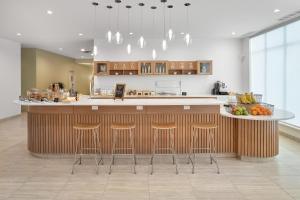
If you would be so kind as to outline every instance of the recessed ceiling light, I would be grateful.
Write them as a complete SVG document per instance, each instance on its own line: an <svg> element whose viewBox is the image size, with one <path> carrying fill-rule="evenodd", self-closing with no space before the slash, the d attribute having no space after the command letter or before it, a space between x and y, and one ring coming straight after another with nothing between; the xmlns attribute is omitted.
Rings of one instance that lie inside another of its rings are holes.
<svg viewBox="0 0 300 200"><path fill-rule="evenodd" d="M231 34L234 35L236 35L236 32L233 31Z"/></svg>
<svg viewBox="0 0 300 200"><path fill-rule="evenodd" d="M133 35L135 33L131 32L130 31L129 35Z"/></svg>
<svg viewBox="0 0 300 200"><path fill-rule="evenodd" d="M79 36L83 36L83 33L78 33Z"/></svg>
<svg viewBox="0 0 300 200"><path fill-rule="evenodd" d="M183 35L186 33L182 32L179 34Z"/></svg>
<svg viewBox="0 0 300 200"><path fill-rule="evenodd" d="M278 9L274 9L273 13L274 12L275 13L279 13L281 11Z"/></svg>
<svg viewBox="0 0 300 200"><path fill-rule="evenodd" d="M59 48L60 51L64 50L62 49L64 48Z"/></svg>
<svg viewBox="0 0 300 200"><path fill-rule="evenodd" d="M80 51L82 52L86 51L83 47Z"/></svg>
<svg viewBox="0 0 300 200"><path fill-rule="evenodd" d="M19 36L23 35L20 33L15 34L18 36Z"/></svg>
<svg viewBox="0 0 300 200"><path fill-rule="evenodd" d="M47 14L50 15L54 14L53 13L53 11L51 10L47 10Z"/></svg>

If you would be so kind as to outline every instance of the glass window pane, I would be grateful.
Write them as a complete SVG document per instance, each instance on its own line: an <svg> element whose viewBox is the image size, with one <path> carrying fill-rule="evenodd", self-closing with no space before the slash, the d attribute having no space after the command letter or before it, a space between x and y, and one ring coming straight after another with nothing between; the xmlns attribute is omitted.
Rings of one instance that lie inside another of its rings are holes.
<svg viewBox="0 0 300 200"><path fill-rule="evenodd" d="M265 95L265 87L264 89L265 83L265 52L263 51L260 52L252 53L251 56L251 65L250 70L251 82L250 80L251 85L250 88L252 92Z"/></svg>
<svg viewBox="0 0 300 200"><path fill-rule="evenodd" d="M276 29L267 33L266 36L266 37L267 43L266 41L267 48L270 48L278 46L283 45L284 41L284 28L282 27L283 28Z"/></svg>
<svg viewBox="0 0 300 200"><path fill-rule="evenodd" d="M266 77L266 101L276 106L276 108L280 108L283 109L284 107L284 48L282 47L277 48L268 49L267 52L267 56Z"/></svg>
<svg viewBox="0 0 300 200"><path fill-rule="evenodd" d="M251 39L250 42L250 52L260 51L265 49L265 36L264 34L259 36L258 36Z"/></svg>
<svg viewBox="0 0 300 200"><path fill-rule="evenodd" d="M300 58L299 54L300 50L300 43L299 43L295 45L289 45L287 48L287 67L286 71L287 75L286 82L286 97L287 105L286 109L292 112L296 115L296 119L288 120L288 122L298 126L300 126L300 108L299 104L300 98L299 86L300 80L299 76L300 74Z"/></svg>
<svg viewBox="0 0 300 200"><path fill-rule="evenodd" d="M287 31L286 35L287 33L287 43L289 43L296 42L296 41L300 42L300 21L299 21L292 23L288 25L287 25L286 29Z"/></svg>

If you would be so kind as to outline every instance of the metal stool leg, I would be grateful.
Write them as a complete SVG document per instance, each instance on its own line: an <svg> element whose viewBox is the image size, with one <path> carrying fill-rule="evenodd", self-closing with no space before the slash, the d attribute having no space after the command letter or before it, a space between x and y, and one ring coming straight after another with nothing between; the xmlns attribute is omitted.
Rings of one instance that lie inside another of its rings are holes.
<svg viewBox="0 0 300 200"><path fill-rule="evenodd" d="M216 151L214 137L213 135L210 131L210 134L212 146L213 153L216 154ZM218 175L219 173L220 175L220 171L218 163L215 157L213 156L212 155L211 159L216 165Z"/></svg>
<svg viewBox="0 0 300 200"><path fill-rule="evenodd" d="M151 169L150 173L152 176L153 172L153 161L156 151L157 140L158 134L158 130L156 129L154 129L154 134L152 151L152 155L150 161Z"/></svg>
<svg viewBox="0 0 300 200"><path fill-rule="evenodd" d="M99 159L98 166L99 164L103 165L104 163L102 151L102 146L100 138L100 131L98 128L98 132L96 136L98 145L99 145L99 148L98 148L100 156L100 161Z"/></svg>
<svg viewBox="0 0 300 200"><path fill-rule="evenodd" d="M133 173L136 174L136 167L135 169L136 165L135 167L136 163L135 152L134 148L134 144L133 133L132 129L129 129L130 139L130 143L132 152L130 153L132 153L133 163Z"/></svg>
<svg viewBox="0 0 300 200"><path fill-rule="evenodd" d="M189 165L189 161L191 161L192 167L192 173L194 173L194 165L195 157L194 155L194 160L191 158L192 154L195 155L194 152L194 143L195 139L194 141L195 134L195 130L196 129L192 128L192 134L191 139L190 150L189 154L188 163Z"/></svg>
<svg viewBox="0 0 300 200"><path fill-rule="evenodd" d="M110 175L112 170L112 166L114 163L114 154L116 143L116 139L117 135L116 130L113 130L113 141L112 150L111 161L109 169L109 173Z"/></svg>
<svg viewBox="0 0 300 200"><path fill-rule="evenodd" d="M83 164L82 163L83 149L82 147L83 143L83 135L82 131L79 131L80 137L80 152L79 165Z"/></svg>
<svg viewBox="0 0 300 200"><path fill-rule="evenodd" d="M97 134L95 130L93 130L93 134L92 132L93 136L94 146L94 157L96 165L96 174L98 174L99 170L99 164L97 156Z"/></svg>
<svg viewBox="0 0 300 200"><path fill-rule="evenodd" d="M80 139L80 134L78 137L78 133L77 133L75 145L75 148L74 161L72 168L71 174L75 174L74 173L75 166L78 161L77 157L78 147Z"/></svg>
<svg viewBox="0 0 300 200"><path fill-rule="evenodd" d="M171 135L171 148L173 156L173 161L175 161L175 166L176 174L178 174L178 168L176 156L175 147L175 137L174 139L175 135L175 130L173 129L171 130L169 130Z"/></svg>

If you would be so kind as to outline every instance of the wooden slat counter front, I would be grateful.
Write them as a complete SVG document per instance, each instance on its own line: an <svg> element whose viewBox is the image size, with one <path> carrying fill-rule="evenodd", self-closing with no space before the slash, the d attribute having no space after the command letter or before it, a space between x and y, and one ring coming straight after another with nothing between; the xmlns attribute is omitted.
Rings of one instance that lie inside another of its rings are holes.
<svg viewBox="0 0 300 200"><path fill-rule="evenodd" d="M177 126L175 137L175 146L177 153L182 154L188 153L190 142L191 129L190 124L197 122L213 122L219 125L218 129L215 132L215 140L217 153L221 155L236 155L240 157L247 156L247 157L264 158L275 157L278 153L278 124L277 120L263 120L259 121L239 119L228 116L223 116L220 112L220 103L215 100L210 99L208 103L195 99L190 101L186 99L178 103L179 100L166 100L163 105L156 105L155 101L151 100L135 103L113 102L98 106L95 101L91 105L73 104L67 105L27 104L28 108L28 148L30 152L41 155L48 154L70 154L74 153L75 147L75 136L72 128L75 123L100 123L101 140L103 152L108 155L111 151L111 134L110 125L115 122L120 123L125 123L132 122L136 124L135 139L136 152L139 154L150 154L151 150L153 137L151 127L152 122L175 122ZM85 145L93 145L91 136L85 139ZM203 146L206 138L200 138L198 146ZM128 141L121 137L120 144L126 146ZM161 141L165 146L167 140L163 139Z"/></svg>

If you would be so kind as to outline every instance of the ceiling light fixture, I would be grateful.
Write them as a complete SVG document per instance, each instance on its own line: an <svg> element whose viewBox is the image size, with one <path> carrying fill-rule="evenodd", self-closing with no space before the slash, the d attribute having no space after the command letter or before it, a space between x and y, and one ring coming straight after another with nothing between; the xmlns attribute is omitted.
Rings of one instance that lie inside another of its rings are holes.
<svg viewBox="0 0 300 200"><path fill-rule="evenodd" d="M273 12L275 13L279 13L280 11L280 9L274 9Z"/></svg>
<svg viewBox="0 0 300 200"><path fill-rule="evenodd" d="M60 46L59 51L63 51L63 47L62 49Z"/></svg>
<svg viewBox="0 0 300 200"><path fill-rule="evenodd" d="M93 34L94 42L93 51L92 56L97 56L98 54L98 49L95 43L96 34L97 30L96 31L97 19L97 8L99 4L100 3L94 2L92 4L94 7L94 28L93 26L94 30L93 32L94 36Z"/></svg>
<svg viewBox="0 0 300 200"><path fill-rule="evenodd" d="M173 5L168 5L169 11L169 28L167 36L168 36L169 41L173 40L175 39L175 35L173 30L172 27L172 11Z"/></svg>
<svg viewBox="0 0 300 200"><path fill-rule="evenodd" d="M108 32L106 34L106 38L108 43L111 43L113 38L111 28L111 10L113 7L109 5L109 6L106 7L109 9L109 15L108 19L109 23Z"/></svg>
<svg viewBox="0 0 300 200"><path fill-rule="evenodd" d="M143 6L146 4L142 3L137 4L140 6L140 34L141 34L138 40L138 44L140 48L144 48L146 46L146 42L144 37L143 34Z"/></svg>
<svg viewBox="0 0 300 200"><path fill-rule="evenodd" d="M156 6L152 6L151 8L153 11L153 16L152 25L152 29L154 33L155 36L155 20L156 12L155 12L157 8ZM154 61L157 57L157 53L155 48L153 48L152 51L152 58Z"/></svg>
<svg viewBox="0 0 300 200"><path fill-rule="evenodd" d="M79 37L83 36L83 33L78 33L78 36L81 36Z"/></svg>
<svg viewBox="0 0 300 200"><path fill-rule="evenodd" d="M83 48L82 47L80 51L82 52L84 52L87 51Z"/></svg>
<svg viewBox="0 0 300 200"><path fill-rule="evenodd" d="M231 34L234 36L235 34L236 36L236 32L233 31Z"/></svg>
<svg viewBox="0 0 300 200"><path fill-rule="evenodd" d="M167 0L161 0L161 3L163 3L163 36L162 45L161 43L163 51L166 51L167 50L167 46L166 33L166 15L165 17L166 13L166 4Z"/></svg>
<svg viewBox="0 0 300 200"><path fill-rule="evenodd" d="M53 13L53 11L51 10L47 10L47 14L50 15L54 14Z"/></svg>
<svg viewBox="0 0 300 200"><path fill-rule="evenodd" d="M123 37L119 29L119 5L121 2L121 0L115 0L115 3L117 3L117 30L115 34L115 40L117 45L123 44L122 43L123 41Z"/></svg>
<svg viewBox="0 0 300 200"><path fill-rule="evenodd" d="M184 40L187 46L189 46L190 45L192 41L191 36L189 32L190 31L189 27L190 29L189 24L189 6L192 4L188 3L185 3L184 5L186 8L186 33L184 37Z"/></svg>
<svg viewBox="0 0 300 200"><path fill-rule="evenodd" d="M15 34L18 36L19 36L23 35L20 33Z"/></svg>
<svg viewBox="0 0 300 200"><path fill-rule="evenodd" d="M128 8L127 17L127 26L128 30L127 31L129 36L133 35L133 34L130 30L130 9L133 8L129 5L126 5L127 10ZM131 54L132 49L131 44L129 39L129 43L127 45L127 53L130 54Z"/></svg>

